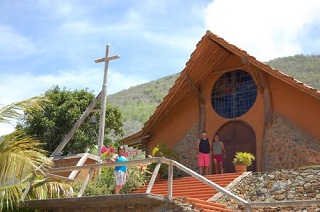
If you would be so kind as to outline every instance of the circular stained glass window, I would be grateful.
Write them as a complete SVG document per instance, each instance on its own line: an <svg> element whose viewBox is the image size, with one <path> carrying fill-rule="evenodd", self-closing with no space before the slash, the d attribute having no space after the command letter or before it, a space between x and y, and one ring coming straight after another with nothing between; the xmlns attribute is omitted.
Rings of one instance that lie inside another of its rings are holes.
<svg viewBox="0 0 320 212"><path fill-rule="evenodd" d="M211 102L214 110L221 116L225 118L236 118L246 113L253 105L256 99L257 95L257 87L254 81L249 73L245 71L239 70L234 71L225 73L216 81L213 87L211 94Z"/></svg>

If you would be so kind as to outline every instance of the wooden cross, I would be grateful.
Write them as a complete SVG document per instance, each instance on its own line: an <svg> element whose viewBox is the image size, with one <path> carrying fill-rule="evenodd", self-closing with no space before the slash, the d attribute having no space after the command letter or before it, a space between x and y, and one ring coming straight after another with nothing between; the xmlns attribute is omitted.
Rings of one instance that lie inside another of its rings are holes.
<svg viewBox="0 0 320 212"><path fill-rule="evenodd" d="M120 58L120 56L118 55L110 56L109 58L109 45L106 45L106 51L105 56L106 57L95 60L95 63L105 62L105 65L103 82L101 94L101 102L100 115L99 126L98 145L98 155L100 158L101 154L101 151L104 139L105 119L106 110L107 92L107 76L109 61L112 60Z"/></svg>

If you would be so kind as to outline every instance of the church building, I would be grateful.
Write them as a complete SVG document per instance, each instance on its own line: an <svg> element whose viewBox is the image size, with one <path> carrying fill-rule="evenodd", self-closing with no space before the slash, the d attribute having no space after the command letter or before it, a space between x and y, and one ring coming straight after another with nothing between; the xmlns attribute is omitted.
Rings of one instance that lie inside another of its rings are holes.
<svg viewBox="0 0 320 212"><path fill-rule="evenodd" d="M203 130L207 130L210 140L217 133L224 144L226 151L226 157L224 163L225 172L235 172L232 161L236 152L243 151L254 153L256 159L253 165L247 169L254 171L267 171L292 168L320 164L320 92L257 60L252 56L209 31L208 30L197 45L185 67L165 98L139 132L121 140L124 144L146 150L148 155L157 144L164 144L175 149L180 155L180 163L198 172L197 155L197 140ZM211 172L215 169L210 168Z"/></svg>

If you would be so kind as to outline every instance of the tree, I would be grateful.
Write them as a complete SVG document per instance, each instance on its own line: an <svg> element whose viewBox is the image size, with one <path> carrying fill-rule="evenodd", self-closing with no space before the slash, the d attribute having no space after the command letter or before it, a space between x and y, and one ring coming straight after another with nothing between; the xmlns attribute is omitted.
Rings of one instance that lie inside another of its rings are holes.
<svg viewBox="0 0 320 212"><path fill-rule="evenodd" d="M25 131L18 130L6 136L0 142L0 211L6 210L7 211L17 211L18 205L24 191L28 185L32 176L40 166L44 168L49 168L52 164L50 159L46 157L46 152L41 148L42 143L29 136L26 136ZM73 191L71 186L67 184L55 182L51 180L39 175L33 183L30 191L26 197L27 199L53 197L57 197L63 195L68 196L72 196ZM0 108L0 123L9 123L20 116L20 111L29 109L30 107L35 108L41 108L41 104L47 100L45 98L35 97L30 99L8 105ZM43 169L39 169L40 174Z"/></svg>
<svg viewBox="0 0 320 212"><path fill-rule="evenodd" d="M30 108L25 112L25 116L21 119L17 127L19 129L24 129L27 133L46 143L44 148L49 152L53 152L83 113L88 107L94 99L94 94L86 89L71 91L66 90L65 88L61 90L57 85L45 92L45 96L48 100L43 106L42 110L35 108ZM75 154L85 152L87 148L92 148L97 142L98 125L94 126L90 125L88 118L78 129L73 137L63 149L63 154ZM109 133L113 131L114 136L123 136L121 112L118 108L111 106L107 106L106 112L105 137L105 143L110 143L111 139ZM93 115L98 116L97 111L89 115ZM99 105L96 106L100 108Z"/></svg>

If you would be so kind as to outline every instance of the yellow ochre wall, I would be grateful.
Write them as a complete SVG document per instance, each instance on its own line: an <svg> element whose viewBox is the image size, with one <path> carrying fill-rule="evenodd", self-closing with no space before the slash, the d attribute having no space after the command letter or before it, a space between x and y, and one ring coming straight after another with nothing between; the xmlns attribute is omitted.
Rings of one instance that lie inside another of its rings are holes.
<svg viewBox="0 0 320 212"><path fill-rule="evenodd" d="M171 111L159 125L155 127L151 133L155 139L152 141L148 147L148 152L151 152L154 147L158 144L164 143L172 148L179 141L192 126L196 122L198 121L199 115L198 100L196 95L190 95L186 98L175 107Z"/></svg>
<svg viewBox="0 0 320 212"><path fill-rule="evenodd" d="M314 137L319 140L320 138L320 100L313 97L308 94L297 89L293 89L290 85L277 79L273 77L269 77L272 93L273 103L275 109L273 110L289 119L298 126L302 128L309 133Z"/></svg>

